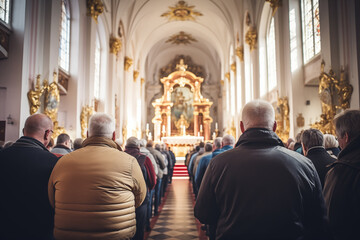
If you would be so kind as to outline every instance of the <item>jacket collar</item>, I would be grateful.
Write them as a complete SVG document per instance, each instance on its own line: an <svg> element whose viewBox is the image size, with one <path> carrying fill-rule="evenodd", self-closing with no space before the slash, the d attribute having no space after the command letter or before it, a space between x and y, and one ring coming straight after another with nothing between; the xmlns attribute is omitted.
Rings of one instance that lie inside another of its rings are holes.
<svg viewBox="0 0 360 240"><path fill-rule="evenodd" d="M64 149L69 152L71 152L71 149L66 146L59 144L58 144L53 148L59 148Z"/></svg>
<svg viewBox="0 0 360 240"><path fill-rule="evenodd" d="M333 164L342 163L346 165L354 167L360 169L360 135L356 137L340 152L338 156L338 160L333 163Z"/></svg>
<svg viewBox="0 0 360 240"><path fill-rule="evenodd" d="M25 136L23 136L17 140L12 146L17 147L33 147L48 151L48 150L41 142L34 138Z"/></svg>
<svg viewBox="0 0 360 240"><path fill-rule="evenodd" d="M98 146L114 148L120 150L118 147L118 145L111 139L104 137L93 136L93 137L86 138L82 144L83 147L90 146Z"/></svg>
<svg viewBox="0 0 360 240"><path fill-rule="evenodd" d="M236 147L240 146L241 145L258 144L260 143L272 146L284 146L283 142L280 139L276 134L276 133L270 130L263 128L250 128L245 131L240 137L238 141L235 146Z"/></svg>
<svg viewBox="0 0 360 240"><path fill-rule="evenodd" d="M228 145L226 145L222 147L221 150L222 151L226 151L234 148L232 147L234 146Z"/></svg>

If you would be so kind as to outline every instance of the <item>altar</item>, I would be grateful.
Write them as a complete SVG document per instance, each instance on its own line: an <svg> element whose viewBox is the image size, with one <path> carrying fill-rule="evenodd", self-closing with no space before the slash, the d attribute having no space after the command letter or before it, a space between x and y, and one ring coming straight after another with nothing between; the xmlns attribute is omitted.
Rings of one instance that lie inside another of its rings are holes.
<svg viewBox="0 0 360 240"><path fill-rule="evenodd" d="M204 142L204 137L202 136L194 136L186 135L184 136L176 136L162 137L161 140L171 148L176 156L180 156L181 157L185 156L189 149L190 150L191 150L193 146L200 143L200 142Z"/></svg>

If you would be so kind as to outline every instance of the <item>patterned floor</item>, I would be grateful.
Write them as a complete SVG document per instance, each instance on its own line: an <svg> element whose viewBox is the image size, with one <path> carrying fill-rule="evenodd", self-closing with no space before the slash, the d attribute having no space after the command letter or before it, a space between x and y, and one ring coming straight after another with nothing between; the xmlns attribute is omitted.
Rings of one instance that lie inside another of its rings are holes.
<svg viewBox="0 0 360 240"><path fill-rule="evenodd" d="M156 221L147 239L152 240L158 240L162 239L171 240L186 240L199 239L203 240L207 239L204 235L202 231L199 231L200 225L195 218L193 212L193 206L194 202L189 181L188 179L173 179L173 183L168 186L168 192L165 198L165 202L158 217L154 219Z"/></svg>

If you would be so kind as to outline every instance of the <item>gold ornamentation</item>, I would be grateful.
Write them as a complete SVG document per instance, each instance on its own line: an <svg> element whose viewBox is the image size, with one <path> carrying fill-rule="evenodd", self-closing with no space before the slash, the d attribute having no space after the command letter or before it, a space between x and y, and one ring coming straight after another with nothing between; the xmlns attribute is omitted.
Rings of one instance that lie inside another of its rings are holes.
<svg viewBox="0 0 360 240"><path fill-rule="evenodd" d="M176 55L176 57L170 62L166 65L160 69L160 78L166 77L170 75L172 72L179 71L177 68L178 65L182 58L185 63L186 61L186 67L187 65L186 71L192 72L194 74L199 77L205 77L205 71L203 66L195 64L192 60L190 56L180 55Z"/></svg>
<svg viewBox="0 0 360 240"><path fill-rule="evenodd" d="M104 12L104 6L101 0L87 0L87 16L91 16L95 21L97 23L98 23L97 19L100 14Z"/></svg>
<svg viewBox="0 0 360 240"><path fill-rule="evenodd" d="M175 125L177 129L178 129L181 134L179 134L185 136L186 134L186 130L189 126L190 125L188 121L185 118L183 114L182 113L178 121L175 121Z"/></svg>
<svg viewBox="0 0 360 240"><path fill-rule="evenodd" d="M224 86L224 80L222 79L220 80L221 86Z"/></svg>
<svg viewBox="0 0 360 240"><path fill-rule="evenodd" d="M278 97L276 109L275 108L277 126L276 133L280 138L283 142L286 142L289 137L290 126L289 113L289 109L288 98L286 97L280 98Z"/></svg>
<svg viewBox="0 0 360 240"><path fill-rule="evenodd" d="M66 131L64 127L62 127L58 126L58 121L56 121L52 124L54 125L53 127L53 131L52 138L55 139L61 134L64 133L66 133Z"/></svg>
<svg viewBox="0 0 360 240"><path fill-rule="evenodd" d="M40 75L37 75L36 80L35 89L33 90L29 90L27 94L30 107L30 115L32 115L36 113L39 109L41 105L41 101L40 99L45 89L44 87L40 87Z"/></svg>
<svg viewBox="0 0 360 240"><path fill-rule="evenodd" d="M133 72L133 80L135 83L138 76L139 76L139 72L135 70Z"/></svg>
<svg viewBox="0 0 360 240"><path fill-rule="evenodd" d="M191 34L188 34L182 31L180 31L179 34L175 34L170 37L166 42L171 42L173 44L178 44L176 45L182 44L186 45L191 43L192 40L192 42L196 42L198 41L194 38L193 38Z"/></svg>
<svg viewBox="0 0 360 240"><path fill-rule="evenodd" d="M227 78L230 83L230 72L226 72L228 73L225 73L225 78Z"/></svg>
<svg viewBox="0 0 360 240"><path fill-rule="evenodd" d="M231 64L231 69L236 75L236 62L233 62L233 64Z"/></svg>
<svg viewBox="0 0 360 240"><path fill-rule="evenodd" d="M328 75L324 70L325 63L322 60L321 67L321 71L319 85L319 96L321 101L322 109L322 113L319 121L314 123L312 127L318 129L324 133L335 134L335 128L333 124L333 120L337 112L337 109L346 109L350 107L350 101L353 89L353 88L345 78L345 74L342 68L340 75L340 80L337 80L335 74L331 68Z"/></svg>
<svg viewBox="0 0 360 240"><path fill-rule="evenodd" d="M55 71L53 74L53 81L52 83L48 85L48 81L46 79L44 82L44 86L46 90L45 95L45 106L44 113L51 118L52 121L55 122L57 121L57 117L58 109L60 101L60 93L57 80L57 74Z"/></svg>
<svg viewBox="0 0 360 240"><path fill-rule="evenodd" d="M125 120L123 124L122 131L123 143L126 143L127 137L127 124Z"/></svg>
<svg viewBox="0 0 360 240"><path fill-rule="evenodd" d="M226 131L226 133L230 135L232 135L236 140L236 128L234 123L234 119L232 117L230 126Z"/></svg>
<svg viewBox="0 0 360 240"><path fill-rule="evenodd" d="M249 12L246 12L246 26L250 27L251 23L251 17Z"/></svg>
<svg viewBox="0 0 360 240"><path fill-rule="evenodd" d="M282 0L265 0L265 2L269 2L272 9L272 16L274 16L279 6L280 7L282 4Z"/></svg>
<svg viewBox="0 0 360 240"><path fill-rule="evenodd" d="M93 107L87 105L83 107L82 106L81 116L80 114L81 131L81 135L84 140L87 137L86 132L88 128L88 123L89 119L93 113L94 111Z"/></svg>
<svg viewBox="0 0 360 240"><path fill-rule="evenodd" d="M257 40L257 33L255 28L254 27L250 27L245 36L245 41L250 47L250 51L254 50L256 46Z"/></svg>
<svg viewBox="0 0 360 240"><path fill-rule="evenodd" d="M124 62L124 68L127 72L132 65L133 63L133 60L130 58L126 56Z"/></svg>
<svg viewBox="0 0 360 240"><path fill-rule="evenodd" d="M162 14L161 17L167 17L169 21L183 21L190 20L195 21L195 16L203 16L203 14L197 11L195 11L193 10L195 6L188 6L188 4L184 1L180 1L174 6L176 7L169 7L170 10Z"/></svg>
<svg viewBox="0 0 360 240"><path fill-rule="evenodd" d="M236 48L236 54L239 58L242 63L244 60L244 47L242 46L240 46Z"/></svg>
<svg viewBox="0 0 360 240"><path fill-rule="evenodd" d="M141 86L145 83L145 79L143 78L140 79L141 85Z"/></svg>
<svg viewBox="0 0 360 240"><path fill-rule="evenodd" d="M114 55L118 55L117 54L121 49L122 43L120 39L119 38L111 37L110 40L110 53L113 53Z"/></svg>

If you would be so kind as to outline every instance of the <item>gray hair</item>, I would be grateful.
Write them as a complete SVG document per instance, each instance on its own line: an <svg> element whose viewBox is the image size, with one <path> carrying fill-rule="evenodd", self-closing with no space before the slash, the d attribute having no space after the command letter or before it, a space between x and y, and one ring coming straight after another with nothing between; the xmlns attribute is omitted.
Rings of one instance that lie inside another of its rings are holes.
<svg viewBox="0 0 360 240"><path fill-rule="evenodd" d="M265 128L271 130L272 130L274 125L275 119L275 114L274 109L271 104L265 101L261 100L255 100L248 102L244 107L242 113L242 121L244 125L245 130L251 128Z"/></svg>
<svg viewBox="0 0 360 240"><path fill-rule="evenodd" d="M306 149L309 149L316 146L323 146L324 144L324 137L322 133L322 132L317 129L315 129L309 128L311 129L304 130L301 136L301 141L302 143Z"/></svg>
<svg viewBox="0 0 360 240"><path fill-rule="evenodd" d="M115 126L114 119L109 115L105 113L95 113L90 117L89 122L88 133L89 137L96 136L104 137L109 138L111 139L115 130Z"/></svg>
<svg viewBox="0 0 360 240"><path fill-rule="evenodd" d="M144 139L140 139L142 140L139 140L140 144L140 147L145 147L147 143L148 142Z"/></svg>
<svg viewBox="0 0 360 240"><path fill-rule="evenodd" d="M226 135L222 138L222 142L223 146L229 145L233 146L235 143L235 138L231 135Z"/></svg>
<svg viewBox="0 0 360 240"><path fill-rule="evenodd" d="M219 137L215 138L215 139L213 143L214 144L216 149L217 149L221 148L222 138L223 137Z"/></svg>
<svg viewBox="0 0 360 240"><path fill-rule="evenodd" d="M360 123L359 125L360 119L360 110L345 110L345 111L335 116L334 121L335 126L337 135L342 138L347 132L350 141L355 137L360 135Z"/></svg>
<svg viewBox="0 0 360 240"><path fill-rule="evenodd" d="M338 147L339 145L339 144L334 135L328 134L324 134L324 145L326 149L329 148Z"/></svg>

